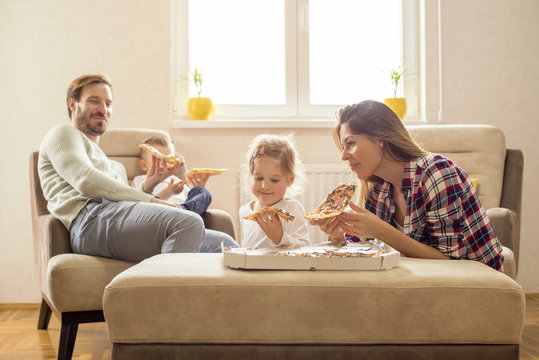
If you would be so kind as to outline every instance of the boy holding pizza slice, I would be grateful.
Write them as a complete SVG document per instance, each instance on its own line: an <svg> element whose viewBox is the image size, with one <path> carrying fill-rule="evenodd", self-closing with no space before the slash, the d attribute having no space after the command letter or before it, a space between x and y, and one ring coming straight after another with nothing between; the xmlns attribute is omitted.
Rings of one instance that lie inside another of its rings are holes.
<svg viewBox="0 0 539 360"><path fill-rule="evenodd" d="M200 173L198 174L186 173L187 183L174 175L183 163L178 165L170 164L165 161L160 160L142 147L140 155L139 167L148 174L136 176L133 180L131 185L135 188L144 192L156 194L160 198L178 204L183 209L192 211L201 215L206 211L212 200L210 192L204 187L209 177L209 173ZM154 136L144 140L143 144L149 145L151 150L156 150L165 158L174 154L174 145L165 138ZM148 176L158 172L158 176Z"/></svg>

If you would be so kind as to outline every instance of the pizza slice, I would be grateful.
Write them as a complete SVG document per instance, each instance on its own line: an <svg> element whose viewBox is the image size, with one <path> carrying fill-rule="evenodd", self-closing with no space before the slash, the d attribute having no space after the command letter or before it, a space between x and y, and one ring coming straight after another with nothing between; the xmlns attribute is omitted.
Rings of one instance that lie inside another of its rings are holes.
<svg viewBox="0 0 539 360"><path fill-rule="evenodd" d="M259 210L254 213L245 216L242 218L249 220L254 220L257 215L266 212L273 212L287 222L292 221L293 221L295 217L293 215L286 211L282 209L276 208L268 207Z"/></svg>
<svg viewBox="0 0 539 360"><path fill-rule="evenodd" d="M159 159L165 160L167 163L174 164L174 165L180 163L180 165L185 163L180 159L171 154L167 155L162 154L159 150L152 146L147 144L139 144L139 147L144 150L148 152L153 156L154 156Z"/></svg>
<svg viewBox="0 0 539 360"><path fill-rule="evenodd" d="M325 200L313 211L305 215L306 218L311 219L323 219L333 217L338 215L342 213L346 208L351 200L353 195L355 191L356 185L350 185L345 183L339 185L331 192L327 195Z"/></svg>
<svg viewBox="0 0 539 360"><path fill-rule="evenodd" d="M229 170L227 169L222 169L202 168L193 168L195 169L191 169L186 172L186 175L196 174L200 174L219 175Z"/></svg>

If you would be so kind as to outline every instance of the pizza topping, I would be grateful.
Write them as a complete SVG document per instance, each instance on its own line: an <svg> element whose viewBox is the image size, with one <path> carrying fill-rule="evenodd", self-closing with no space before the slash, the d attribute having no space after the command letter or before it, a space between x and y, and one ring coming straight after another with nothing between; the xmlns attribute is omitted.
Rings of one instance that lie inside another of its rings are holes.
<svg viewBox="0 0 539 360"><path fill-rule="evenodd" d="M298 250L284 251L279 252L277 256L285 256L306 257L329 258L347 258L351 257L353 258L362 257L360 258L369 257L377 257L383 254L384 251L368 248L370 249L347 249L345 248L333 250L334 249L305 249L299 248Z"/></svg>
<svg viewBox="0 0 539 360"><path fill-rule="evenodd" d="M252 214L244 216L243 218L249 220L254 220L257 215L266 212L272 212L276 214L280 217L287 222L289 221L293 221L295 217L290 213L282 209L276 208L268 207L260 210Z"/></svg>
<svg viewBox="0 0 539 360"><path fill-rule="evenodd" d="M341 184L335 188L332 192L327 195L325 200L313 211L305 215L306 218L311 219L322 219L331 217L336 216L340 214L345 210L349 203L355 191L356 185L350 185L346 184Z"/></svg>

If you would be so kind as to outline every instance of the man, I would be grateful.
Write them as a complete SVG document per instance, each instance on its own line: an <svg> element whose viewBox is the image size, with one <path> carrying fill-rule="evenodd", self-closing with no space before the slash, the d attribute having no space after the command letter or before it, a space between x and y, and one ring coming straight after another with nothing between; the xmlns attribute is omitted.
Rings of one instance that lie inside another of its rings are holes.
<svg viewBox="0 0 539 360"><path fill-rule="evenodd" d="M200 216L150 194L136 190L128 185L125 168L120 163L110 160L98 146L100 137L106 130L112 115L112 85L109 77L102 74L81 76L71 82L67 92L67 106L71 124L59 125L49 131L41 144L38 165L38 170L44 196L48 200L48 210L69 229L72 249L77 253L114 258L130 261L138 261L156 254L171 252L220 252L221 241L227 246L238 246L230 236L223 233L206 229ZM155 159L152 166L158 166L160 171L153 171L157 181L168 176L177 170L177 166L169 168L164 161Z"/></svg>

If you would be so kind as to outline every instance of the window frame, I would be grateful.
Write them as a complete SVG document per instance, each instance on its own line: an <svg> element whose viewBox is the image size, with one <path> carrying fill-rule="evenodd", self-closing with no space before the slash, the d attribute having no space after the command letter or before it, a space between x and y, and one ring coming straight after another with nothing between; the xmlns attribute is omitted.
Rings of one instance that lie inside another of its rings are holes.
<svg viewBox="0 0 539 360"><path fill-rule="evenodd" d="M345 104L323 105L309 105L309 35L308 12L309 0L282 0L285 4L286 103L282 105L230 105L216 104L216 111L219 119L249 119L256 120L279 119L334 119L336 110ZM403 96L407 98L408 108L405 120L414 122L421 119L421 101L420 71L422 67L420 63L420 47L419 0L402 0L403 22L403 62L408 69L403 82ZM172 7L171 27L173 36L171 45L172 49L172 98L173 115L174 119L187 119L186 101L188 97L188 86L184 80L177 80L182 76L187 76L187 70L189 66L189 29L188 6L189 0L173 0Z"/></svg>

